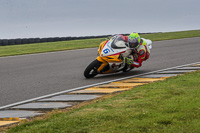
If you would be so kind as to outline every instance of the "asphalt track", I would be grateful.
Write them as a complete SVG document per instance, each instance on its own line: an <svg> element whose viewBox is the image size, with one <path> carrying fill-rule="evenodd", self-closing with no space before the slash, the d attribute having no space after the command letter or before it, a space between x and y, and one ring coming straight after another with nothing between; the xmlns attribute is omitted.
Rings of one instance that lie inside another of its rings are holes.
<svg viewBox="0 0 200 133"><path fill-rule="evenodd" d="M73 50L58 52L53 52L41 54L36 54L19 56L7 57L0 57L0 107L10 104L26 100L54 93L79 87L101 82L120 78L128 76L140 74L158 70L192 63L196 62L200 62L200 38L198 37L196 38L178 39L174 40L160 41L153 42L153 48L151 51L151 55L149 60L144 62L142 68L135 69L130 72L126 73L121 73L106 75L99 75L92 79L85 79L83 75L84 70L90 62L96 58L97 52L97 48L84 49L80 50Z"/></svg>

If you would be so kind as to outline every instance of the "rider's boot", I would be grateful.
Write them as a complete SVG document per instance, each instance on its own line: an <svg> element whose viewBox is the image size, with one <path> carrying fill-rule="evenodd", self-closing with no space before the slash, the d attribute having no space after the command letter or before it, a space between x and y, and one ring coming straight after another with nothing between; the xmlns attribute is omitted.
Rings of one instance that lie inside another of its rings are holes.
<svg viewBox="0 0 200 133"><path fill-rule="evenodd" d="M124 66L123 72L127 72L133 69L134 67L131 66L131 65L133 61L133 60L127 57L124 57L123 60L125 64L125 68Z"/></svg>

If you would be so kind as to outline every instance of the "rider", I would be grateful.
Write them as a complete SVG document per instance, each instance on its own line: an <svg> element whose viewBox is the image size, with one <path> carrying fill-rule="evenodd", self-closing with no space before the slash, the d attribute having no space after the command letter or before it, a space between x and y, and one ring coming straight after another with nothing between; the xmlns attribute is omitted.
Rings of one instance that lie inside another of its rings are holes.
<svg viewBox="0 0 200 133"><path fill-rule="evenodd" d="M126 45L127 47L126 52L121 54L122 58L125 62L129 64L133 67L141 67L143 61L147 60L149 58L150 54L150 50L148 46L147 45L146 39L140 38L139 34L134 32L132 33L128 36L124 36L122 35L123 38L126 43L127 41ZM129 55L132 55L134 60L128 58ZM152 42L150 40L150 46Z"/></svg>

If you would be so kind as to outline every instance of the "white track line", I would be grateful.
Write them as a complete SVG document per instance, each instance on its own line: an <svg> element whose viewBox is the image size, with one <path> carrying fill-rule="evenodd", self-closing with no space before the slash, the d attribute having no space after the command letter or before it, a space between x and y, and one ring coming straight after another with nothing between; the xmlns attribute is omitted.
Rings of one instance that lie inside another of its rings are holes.
<svg viewBox="0 0 200 133"><path fill-rule="evenodd" d="M27 100L15 103L3 106L0 107L0 111L1 110L11 107L18 105L23 104L34 101L45 98L54 96L59 95L70 92L79 90L95 86L109 83L122 80L131 78L136 77L137 77L150 74L159 72L168 70L172 69L176 69L177 68L191 65L196 64L200 64L200 62L195 62L197 63L193 63L179 66L169 68L165 69L163 69L159 70L146 73L142 74L135 75L131 76L118 79L107 81L99 83L89 85L75 88L73 89L63 91L51 94L42 96L41 97L37 97L32 99Z"/></svg>

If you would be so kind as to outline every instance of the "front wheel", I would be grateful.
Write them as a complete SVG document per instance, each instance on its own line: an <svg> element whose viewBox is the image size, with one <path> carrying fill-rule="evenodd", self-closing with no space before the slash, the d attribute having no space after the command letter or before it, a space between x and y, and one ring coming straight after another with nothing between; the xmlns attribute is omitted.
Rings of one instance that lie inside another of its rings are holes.
<svg viewBox="0 0 200 133"><path fill-rule="evenodd" d="M102 63L103 62L101 62L96 59L97 60L95 60L89 64L87 68L86 68L84 72L84 76L87 78L92 78L98 74L97 71L97 70L100 66Z"/></svg>

